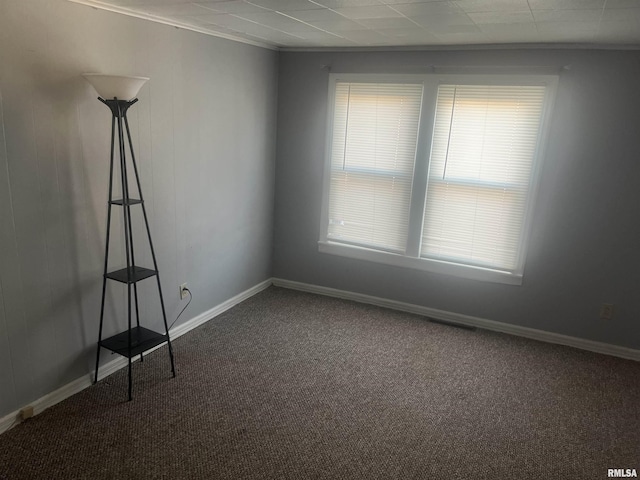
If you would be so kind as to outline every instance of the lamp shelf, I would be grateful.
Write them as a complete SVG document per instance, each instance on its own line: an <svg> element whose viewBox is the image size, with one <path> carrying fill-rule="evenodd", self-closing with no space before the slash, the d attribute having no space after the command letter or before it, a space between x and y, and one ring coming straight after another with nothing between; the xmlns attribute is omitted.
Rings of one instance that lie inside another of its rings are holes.
<svg viewBox="0 0 640 480"><path fill-rule="evenodd" d="M118 199L110 201L109 203L113 205L126 206L134 205L143 203L143 201L139 199L134 199L130 198L128 199Z"/></svg>
<svg viewBox="0 0 640 480"><path fill-rule="evenodd" d="M120 355L128 358L132 358L163 343L167 342L168 338L166 334L162 334L140 326L137 326L101 341L99 345ZM131 348L129 351L129 331L131 334Z"/></svg>
<svg viewBox="0 0 640 480"><path fill-rule="evenodd" d="M136 266L133 266L107 273L105 277L109 279L128 284L133 284L150 277L157 275L158 271Z"/></svg>

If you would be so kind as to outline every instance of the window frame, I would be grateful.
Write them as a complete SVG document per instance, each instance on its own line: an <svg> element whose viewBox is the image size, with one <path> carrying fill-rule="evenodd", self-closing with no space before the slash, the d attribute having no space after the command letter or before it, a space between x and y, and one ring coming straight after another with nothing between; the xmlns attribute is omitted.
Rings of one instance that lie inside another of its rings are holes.
<svg viewBox="0 0 640 480"><path fill-rule="evenodd" d="M559 75L546 73L506 73L499 70L495 73L459 73L395 74L355 74L329 73L329 80L326 136L320 222L319 252L334 255L476 280L521 286L531 230L533 214L538 192L541 168L544 160L552 110L555 99ZM449 261L420 257L424 212L428 193L427 189L438 89L441 84L472 85L503 85L507 86L530 85L542 85L546 87L537 142L530 177L521 237L519 242L517 267L511 272ZM404 253L389 252L341 242L332 241L327 238L329 221L329 198L331 179L331 163L336 86L337 82L372 83L401 83L422 84L423 90L412 184L407 244Z"/></svg>

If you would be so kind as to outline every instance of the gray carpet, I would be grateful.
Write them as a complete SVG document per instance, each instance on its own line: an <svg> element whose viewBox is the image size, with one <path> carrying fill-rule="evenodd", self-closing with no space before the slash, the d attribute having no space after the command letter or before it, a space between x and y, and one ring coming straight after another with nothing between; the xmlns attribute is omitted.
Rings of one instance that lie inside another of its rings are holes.
<svg viewBox="0 0 640 480"><path fill-rule="evenodd" d="M174 342L178 378L171 379L166 349L160 349L135 366L134 401L126 400L126 369L119 372L0 436L0 479L392 479L607 479L607 468L640 468L640 363L483 331L469 331L431 323L420 317L356 303L271 287Z"/></svg>

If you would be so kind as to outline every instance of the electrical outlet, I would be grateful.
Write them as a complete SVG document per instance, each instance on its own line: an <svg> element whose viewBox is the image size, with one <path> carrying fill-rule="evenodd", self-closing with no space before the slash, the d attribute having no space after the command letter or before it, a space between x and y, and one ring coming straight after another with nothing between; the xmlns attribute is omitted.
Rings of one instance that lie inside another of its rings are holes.
<svg viewBox="0 0 640 480"><path fill-rule="evenodd" d="M604 303L601 307L600 312L600 319L605 320L612 320L614 312L614 305L612 304L608 304Z"/></svg>
<svg viewBox="0 0 640 480"><path fill-rule="evenodd" d="M187 283L184 283L179 286L179 291L180 299L184 299L187 298L188 294L187 288Z"/></svg>
<svg viewBox="0 0 640 480"><path fill-rule="evenodd" d="M20 411L20 417L23 421L30 418L34 416L34 410L33 406L29 406L22 408Z"/></svg>

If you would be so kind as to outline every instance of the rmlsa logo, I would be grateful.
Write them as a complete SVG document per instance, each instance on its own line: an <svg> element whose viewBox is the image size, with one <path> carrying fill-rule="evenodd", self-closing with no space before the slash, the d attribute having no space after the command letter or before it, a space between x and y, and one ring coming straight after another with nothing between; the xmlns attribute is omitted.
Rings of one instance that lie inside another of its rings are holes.
<svg viewBox="0 0 640 480"><path fill-rule="evenodd" d="M636 478L638 477L636 469L608 469L608 477L626 478L630 478L631 477Z"/></svg>

